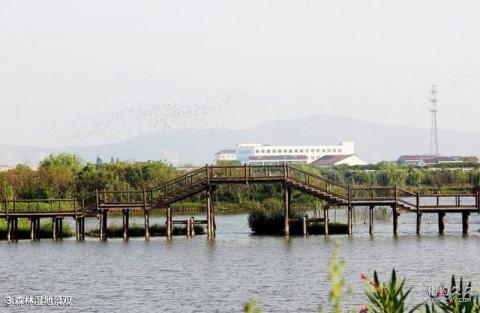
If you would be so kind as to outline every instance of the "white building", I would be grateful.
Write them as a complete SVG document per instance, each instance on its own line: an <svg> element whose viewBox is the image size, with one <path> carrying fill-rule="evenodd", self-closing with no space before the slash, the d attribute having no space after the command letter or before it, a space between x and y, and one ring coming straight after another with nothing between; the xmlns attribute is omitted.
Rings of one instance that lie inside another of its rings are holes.
<svg viewBox="0 0 480 313"><path fill-rule="evenodd" d="M234 149L224 149L226 150L222 150L216 153L215 154L215 161L233 161L237 160L236 150Z"/></svg>
<svg viewBox="0 0 480 313"><path fill-rule="evenodd" d="M351 166L358 165L366 165L367 163L362 160L357 156L353 154L349 155L326 155L315 161L312 164L316 165L320 167L331 167L339 165L347 165Z"/></svg>
<svg viewBox="0 0 480 313"><path fill-rule="evenodd" d="M290 163L311 163L326 155L350 155L354 154L354 142L343 142L339 145L317 146L301 146L297 145L293 146L257 144L242 144L238 145L236 158L243 164L253 164L260 165Z"/></svg>

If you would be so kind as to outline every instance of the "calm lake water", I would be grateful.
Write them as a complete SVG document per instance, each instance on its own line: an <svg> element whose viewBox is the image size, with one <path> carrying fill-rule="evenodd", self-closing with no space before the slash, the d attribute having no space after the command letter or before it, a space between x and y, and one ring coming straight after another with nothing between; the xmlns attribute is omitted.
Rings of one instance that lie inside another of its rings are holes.
<svg viewBox="0 0 480 313"><path fill-rule="evenodd" d="M376 269L386 279L394 266L413 288L411 300L426 300L426 287L433 283L448 282L452 274L461 275L477 283L480 278L479 256L479 237L480 219L475 215L470 216L470 236L464 237L461 233L461 217L457 214L446 214L446 236L437 235L436 215L424 216L421 237L415 236L415 215L404 214L400 216L400 236L394 239L390 222L377 218L373 239L368 234L368 226L363 223L365 210L358 210L354 234L351 238L344 236L317 236L284 238L252 236L248 227L246 214L228 215L217 215L217 239L209 242L204 235L189 239L179 235L169 242L164 238L152 238L148 243L141 238L133 238L126 242L121 239L110 239L105 243L89 237L84 243L67 238L60 242L45 240L34 242L23 240L15 244L0 241L0 292L1 300L0 312L24 312L25 308L5 307L5 297L45 295L60 296L72 296L72 306L68 308L30 307L30 311L113 312L241 312L243 304L250 298L258 298L265 312L314 312L321 304L328 313L327 297L330 286L327 281L328 263L336 238L342 242L342 254L347 260L345 275L350 292L346 297L345 306L354 309L364 301L363 284L359 277L361 271L370 274ZM151 223L164 223L163 217L152 216ZM132 218L131 223L142 223L140 218ZM96 226L96 221L92 219L88 226ZM118 223L120 219L110 219L110 223ZM343 218L339 211L337 219Z"/></svg>

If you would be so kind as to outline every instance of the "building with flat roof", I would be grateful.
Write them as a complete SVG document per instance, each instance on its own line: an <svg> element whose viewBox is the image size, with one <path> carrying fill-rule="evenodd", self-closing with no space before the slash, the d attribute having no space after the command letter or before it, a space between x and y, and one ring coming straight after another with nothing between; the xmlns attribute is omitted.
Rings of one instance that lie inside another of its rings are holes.
<svg viewBox="0 0 480 313"><path fill-rule="evenodd" d="M474 156L447 156L425 155L403 155L399 157L397 164L404 165L423 166L440 164L451 163L474 162L479 162L478 158Z"/></svg>
<svg viewBox="0 0 480 313"><path fill-rule="evenodd" d="M239 144L236 153L237 160L244 164L268 164L299 163L311 163L326 155L349 155L354 154L354 142L343 142L338 145L279 145L257 144Z"/></svg>
<svg viewBox="0 0 480 313"><path fill-rule="evenodd" d="M236 150L234 149L225 149L215 153L215 161L233 161L237 160Z"/></svg>

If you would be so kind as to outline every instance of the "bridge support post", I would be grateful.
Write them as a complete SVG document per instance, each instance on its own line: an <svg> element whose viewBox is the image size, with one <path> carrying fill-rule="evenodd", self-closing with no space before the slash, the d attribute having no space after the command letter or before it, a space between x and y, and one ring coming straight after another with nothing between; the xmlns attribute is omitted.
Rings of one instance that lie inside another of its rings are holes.
<svg viewBox="0 0 480 313"><path fill-rule="evenodd" d="M123 209L123 238L124 240L128 240L129 238L129 210L127 209Z"/></svg>
<svg viewBox="0 0 480 313"><path fill-rule="evenodd" d="M82 217L80 220L80 240L83 241L85 240L85 217Z"/></svg>
<svg viewBox="0 0 480 313"><path fill-rule="evenodd" d="M63 229L63 217L59 217L61 218L57 218L58 228L58 237L61 241L62 237Z"/></svg>
<svg viewBox="0 0 480 313"><path fill-rule="evenodd" d="M144 209L144 216L145 234L145 240L149 240L150 238L149 220L149 211L148 209Z"/></svg>
<svg viewBox="0 0 480 313"><path fill-rule="evenodd" d="M14 241L13 228L13 219L9 218L7 220L7 238L8 242L12 242Z"/></svg>
<svg viewBox="0 0 480 313"><path fill-rule="evenodd" d="M418 213L417 211L416 220L416 234L419 235L421 234L421 225L422 213Z"/></svg>
<svg viewBox="0 0 480 313"><path fill-rule="evenodd" d="M38 218L31 218L30 221L30 238L33 242L34 241L38 240L38 232L39 234L38 227L39 222L38 224L37 222Z"/></svg>
<svg viewBox="0 0 480 313"><path fill-rule="evenodd" d="M17 218L9 218L7 222L8 223L7 234L7 240L10 242L15 242L17 239L17 230L18 222Z"/></svg>
<svg viewBox="0 0 480 313"><path fill-rule="evenodd" d="M56 217L52 217L52 223L51 221L52 227L52 240L56 241L57 239L58 241L58 222Z"/></svg>
<svg viewBox="0 0 480 313"><path fill-rule="evenodd" d="M215 212L215 206L214 195L216 187L214 186L213 185L210 194L210 202L211 210L210 208L211 217L212 233L212 237L215 238L216 236L216 231Z"/></svg>
<svg viewBox="0 0 480 313"><path fill-rule="evenodd" d="M213 189L211 186L207 189L206 194L206 198L207 218L207 232L208 238L214 238L215 236L215 219L214 215L213 194Z"/></svg>
<svg viewBox="0 0 480 313"><path fill-rule="evenodd" d="M286 184L285 183L284 190L284 207L285 205L284 212L284 232L286 237L290 236L289 235L289 216L291 201L291 187Z"/></svg>
<svg viewBox="0 0 480 313"><path fill-rule="evenodd" d="M398 236L398 218L400 214L398 212L396 205L393 205L392 208L393 226L393 232L394 236Z"/></svg>
<svg viewBox="0 0 480 313"><path fill-rule="evenodd" d="M352 213L353 209L352 205L349 204L347 207L347 217L348 231L348 235L352 235L353 231L353 223L352 219L353 215Z"/></svg>
<svg viewBox="0 0 480 313"><path fill-rule="evenodd" d="M166 212L166 216L167 234L167 239L171 239L172 237L172 216L171 207L167 207Z"/></svg>
<svg viewBox="0 0 480 313"><path fill-rule="evenodd" d="M210 199L211 193L210 195L210 190L209 188L206 192L206 202L207 220L207 237L210 238L211 238L211 231L212 227L211 222L211 208L210 204L211 198Z"/></svg>
<svg viewBox="0 0 480 313"><path fill-rule="evenodd" d="M108 216L108 210L102 210L100 214L100 240L104 241L107 240L107 232L108 220L107 222Z"/></svg>
<svg viewBox="0 0 480 313"><path fill-rule="evenodd" d="M187 237L191 237L191 219L189 219L191 218L187 219L186 224L186 233Z"/></svg>
<svg viewBox="0 0 480 313"><path fill-rule="evenodd" d="M37 223L36 228L36 236L37 240L40 240L40 233L41 229L40 224L40 218L38 218L36 222Z"/></svg>
<svg viewBox="0 0 480 313"><path fill-rule="evenodd" d="M324 219L324 235L327 236L329 235L329 207L330 206L326 205L324 207L324 213L323 211Z"/></svg>
<svg viewBox="0 0 480 313"><path fill-rule="evenodd" d="M374 235L373 234L374 228L373 230L374 224L374 207L375 206L371 205L369 207L369 234L372 235Z"/></svg>
<svg viewBox="0 0 480 313"><path fill-rule="evenodd" d="M77 241L81 241L84 240L84 218L82 217L77 217L75 221L76 223L76 239Z"/></svg>
<svg viewBox="0 0 480 313"><path fill-rule="evenodd" d="M444 218L446 214L444 213L446 212L438 212L438 224L439 234L442 235L445 233L445 227Z"/></svg>
<svg viewBox="0 0 480 313"><path fill-rule="evenodd" d="M307 228L307 223L308 215L304 215L302 219L303 231L303 235L306 236L308 235Z"/></svg>
<svg viewBox="0 0 480 313"><path fill-rule="evenodd" d="M462 212L462 233L464 234L468 234L468 218L470 213L468 212Z"/></svg>
<svg viewBox="0 0 480 313"><path fill-rule="evenodd" d="M195 222L194 219L193 215L190 219L191 223L190 221L191 230L190 228L190 234L192 237L195 236L195 232L194 225Z"/></svg>

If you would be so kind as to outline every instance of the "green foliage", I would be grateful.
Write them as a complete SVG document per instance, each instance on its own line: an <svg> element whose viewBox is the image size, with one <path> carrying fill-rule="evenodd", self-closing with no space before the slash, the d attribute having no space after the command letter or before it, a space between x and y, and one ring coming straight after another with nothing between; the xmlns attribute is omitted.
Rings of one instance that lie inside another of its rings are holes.
<svg viewBox="0 0 480 313"><path fill-rule="evenodd" d="M345 296L345 281L343 277L343 274L346 262L343 258L340 257L341 245L339 240L336 240L334 248L333 253L329 261L329 270L328 279L331 283L332 287L329 293L329 300L332 306L332 312L337 313L341 313L341 302Z"/></svg>
<svg viewBox="0 0 480 313"><path fill-rule="evenodd" d="M471 281L466 285L464 285L462 278L457 286L455 276L452 276L450 289L445 289L441 288L433 297L438 301L433 301L429 304L425 304L425 312L428 313L442 312L447 313L449 312L454 313L479 313L480 311L479 296L474 289L473 291Z"/></svg>
<svg viewBox="0 0 480 313"><path fill-rule="evenodd" d="M107 229L107 237L114 238L119 238L123 237L123 225L110 224ZM164 224L154 224L149 226L150 236L166 236L167 232L166 225ZM129 237L140 237L144 236L145 232L145 227L142 225L138 225L134 224L129 226ZM172 235L186 235L187 233L186 226L174 226L172 229ZM194 225L194 231L196 235L201 235L205 234L204 226L200 225ZM86 235L90 237L98 237L100 232L99 228L95 228L88 231Z"/></svg>
<svg viewBox="0 0 480 313"><path fill-rule="evenodd" d="M380 281L376 270L374 273L374 279L372 281L365 277L367 288L365 292L369 302L366 307L369 312L378 313L400 313L407 312L406 300L411 290L412 289L404 290L405 279L398 283L395 270L393 268L390 281L386 283ZM414 312L421 304L408 311L409 312Z"/></svg>
<svg viewBox="0 0 480 313"><path fill-rule="evenodd" d="M262 312L259 306L258 307L258 302L254 299L250 299L244 306L244 312L247 313L260 313Z"/></svg>
<svg viewBox="0 0 480 313"><path fill-rule="evenodd" d="M30 220L23 218L19 218L18 221L17 235L18 239L30 239ZM50 222L40 224L39 238L52 238L52 223ZM7 237L7 229L8 225L6 220L0 220L0 239L5 240ZM70 237L74 235L73 231L69 225L65 223L62 228L62 237Z"/></svg>

